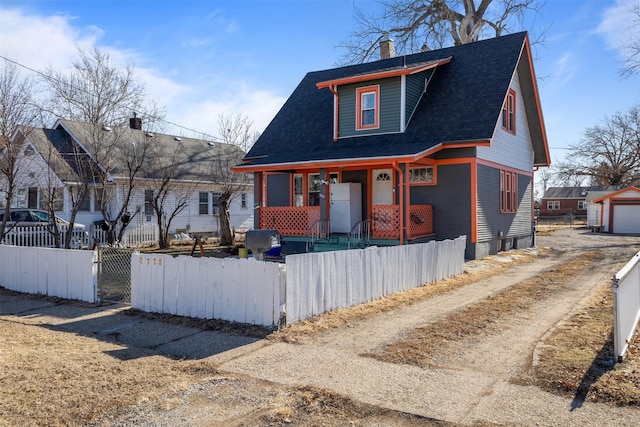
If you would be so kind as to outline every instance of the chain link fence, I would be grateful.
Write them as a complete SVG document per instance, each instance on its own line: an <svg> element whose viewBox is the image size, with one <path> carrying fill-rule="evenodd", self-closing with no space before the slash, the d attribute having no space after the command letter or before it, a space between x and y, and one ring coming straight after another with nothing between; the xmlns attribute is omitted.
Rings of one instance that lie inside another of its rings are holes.
<svg viewBox="0 0 640 427"><path fill-rule="evenodd" d="M98 299L101 301L106 301L131 304L131 257L134 250L129 248L98 247Z"/></svg>

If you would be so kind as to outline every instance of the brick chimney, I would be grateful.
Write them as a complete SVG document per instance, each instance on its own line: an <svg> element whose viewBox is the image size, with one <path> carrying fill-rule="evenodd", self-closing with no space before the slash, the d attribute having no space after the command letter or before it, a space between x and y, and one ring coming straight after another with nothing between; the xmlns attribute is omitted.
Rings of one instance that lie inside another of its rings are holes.
<svg viewBox="0 0 640 427"><path fill-rule="evenodd" d="M130 118L130 128L132 129L141 130L142 128L142 119L137 117L135 111L133 114L133 118Z"/></svg>
<svg viewBox="0 0 640 427"><path fill-rule="evenodd" d="M380 42L380 59L387 59L395 57L395 48L393 39L391 39L389 33L385 32Z"/></svg>

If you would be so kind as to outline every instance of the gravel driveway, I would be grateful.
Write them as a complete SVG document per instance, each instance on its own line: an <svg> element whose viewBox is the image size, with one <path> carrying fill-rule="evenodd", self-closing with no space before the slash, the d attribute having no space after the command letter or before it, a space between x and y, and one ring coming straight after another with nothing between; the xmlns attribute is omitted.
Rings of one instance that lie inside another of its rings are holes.
<svg viewBox="0 0 640 427"><path fill-rule="evenodd" d="M236 352L213 356L210 361L217 362L220 370L233 375L293 386L308 385L344 394L354 400L379 407L460 425L480 424L569 426L638 425L638 409L586 402L577 408L572 408L570 399L551 394L535 387L515 385L512 380L523 368L534 361L536 347L543 344L544 337L583 303L595 286L607 284L619 265L640 249L640 237L595 234L582 229L562 229L548 236L537 236L537 246L553 248L552 256L539 256L529 263L517 265L501 274L432 298L310 337L295 344L264 342ZM604 254L599 263L591 266L578 276L569 278L554 296L552 303L542 301L507 319L501 333L462 341L455 352L443 354L435 367L426 368L382 362L369 355L400 338L407 332L434 321L456 310L487 298L568 260L574 255L597 248ZM207 403L216 398L205 386L197 390L188 390L190 402L205 402L201 404L178 404L154 419L163 421L153 425L188 426L196 419L201 420ZM468 268L481 268L486 261L468 263ZM143 419L129 413L128 421L135 423Z"/></svg>

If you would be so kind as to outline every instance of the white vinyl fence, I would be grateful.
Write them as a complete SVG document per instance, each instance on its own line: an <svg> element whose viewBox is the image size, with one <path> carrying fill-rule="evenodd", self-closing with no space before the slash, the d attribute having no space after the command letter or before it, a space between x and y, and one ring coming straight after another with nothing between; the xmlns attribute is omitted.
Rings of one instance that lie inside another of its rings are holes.
<svg viewBox="0 0 640 427"><path fill-rule="evenodd" d="M622 360L628 348L629 342L632 338L638 325L640 318L640 251L619 271L615 274L612 280L612 285L614 297L614 351L618 361Z"/></svg>
<svg viewBox="0 0 640 427"><path fill-rule="evenodd" d="M278 325L280 320L284 284L281 264L258 261L254 259L216 258L195 258L184 256L173 257L169 255L145 254L134 254L132 258L131 271L131 303L133 307L145 311L208 319L218 319L270 327Z"/></svg>
<svg viewBox="0 0 640 427"><path fill-rule="evenodd" d="M46 248L0 245L0 285L8 289L25 293L39 294L84 301L92 303L97 302L97 253L93 251L84 251Z"/></svg>
<svg viewBox="0 0 640 427"><path fill-rule="evenodd" d="M432 241L427 243L388 247L371 247L367 249L293 255L287 256L286 317L288 323L308 318L331 310L352 306L417 287L462 273L464 268L465 235L454 240Z"/></svg>
<svg viewBox="0 0 640 427"><path fill-rule="evenodd" d="M443 279L463 272L466 236L454 240L390 247L294 255L287 256L286 264L258 261L254 259L174 257L170 255L137 253L131 256L131 305L140 310L206 319L218 319L270 327L281 325L286 312L286 322L290 323L335 309L352 306ZM92 302L97 302L97 252L13 246L0 246L0 285L13 290Z"/></svg>
<svg viewBox="0 0 640 427"><path fill-rule="evenodd" d="M128 226L124 234L121 242L119 242L121 246L132 248L148 247L158 244L159 236L158 227L157 223L146 223L142 224ZM93 240L100 244L106 244L108 241L107 236L107 232L98 227L92 226L91 236Z"/></svg>
<svg viewBox="0 0 640 427"><path fill-rule="evenodd" d="M42 247L63 247L69 227L66 225L58 225L59 239L57 243L55 237L52 227L48 225L37 225L33 226L7 228L4 238L0 243L6 245ZM72 231L71 246L72 250L88 246L88 237L83 226L75 226Z"/></svg>

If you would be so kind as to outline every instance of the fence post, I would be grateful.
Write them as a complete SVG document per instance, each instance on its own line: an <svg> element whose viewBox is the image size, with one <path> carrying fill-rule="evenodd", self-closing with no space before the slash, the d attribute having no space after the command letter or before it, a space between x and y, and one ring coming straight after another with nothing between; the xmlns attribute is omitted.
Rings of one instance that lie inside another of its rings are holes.
<svg viewBox="0 0 640 427"><path fill-rule="evenodd" d="M617 362L622 362L623 358L620 352L622 347L622 343L620 341L620 329L618 307L618 301L619 279L614 275L611 283L613 294L613 319L614 323L613 327L614 343L614 359L617 358Z"/></svg>

